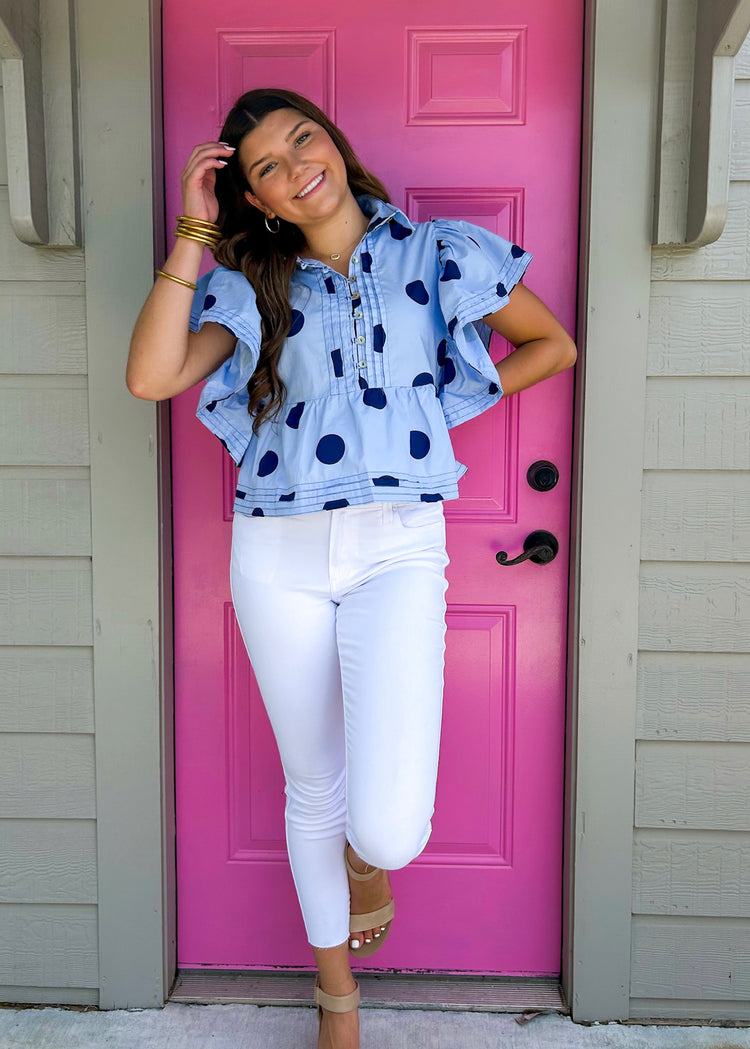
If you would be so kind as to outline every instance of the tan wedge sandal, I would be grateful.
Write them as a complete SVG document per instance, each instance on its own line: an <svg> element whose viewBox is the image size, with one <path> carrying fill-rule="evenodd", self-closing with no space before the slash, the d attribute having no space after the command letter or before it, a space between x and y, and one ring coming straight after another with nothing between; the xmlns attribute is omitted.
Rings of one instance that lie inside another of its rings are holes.
<svg viewBox="0 0 750 1049"><path fill-rule="evenodd" d="M350 933L361 932L366 929L385 926L384 930L378 938L374 938L370 943L363 942L359 948L348 947L351 954L359 958L369 957L379 949L387 938L395 912L394 900L393 899L377 910L360 914L350 914ZM345 846L345 860L349 877L358 881L368 881L381 869L375 868L370 872L363 874L355 870L349 862L346 841Z"/></svg>
<svg viewBox="0 0 750 1049"><path fill-rule="evenodd" d="M321 989L319 983L319 973L316 977L314 992L314 999L318 1007L319 1030L318 1037L320 1037L323 1015L323 1010L339 1013L349 1012L358 1009L360 1000L360 984L355 981L356 985L354 990L348 994L339 996L331 995Z"/></svg>

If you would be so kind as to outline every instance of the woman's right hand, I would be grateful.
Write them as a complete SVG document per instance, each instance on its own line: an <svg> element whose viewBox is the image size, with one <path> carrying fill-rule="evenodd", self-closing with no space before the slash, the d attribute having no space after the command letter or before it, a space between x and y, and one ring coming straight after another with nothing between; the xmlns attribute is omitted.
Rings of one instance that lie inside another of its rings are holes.
<svg viewBox="0 0 750 1049"><path fill-rule="evenodd" d="M216 222L219 208L215 193L216 170L224 166L235 149L220 142L209 142L196 146L193 150L181 175L183 215L211 222Z"/></svg>

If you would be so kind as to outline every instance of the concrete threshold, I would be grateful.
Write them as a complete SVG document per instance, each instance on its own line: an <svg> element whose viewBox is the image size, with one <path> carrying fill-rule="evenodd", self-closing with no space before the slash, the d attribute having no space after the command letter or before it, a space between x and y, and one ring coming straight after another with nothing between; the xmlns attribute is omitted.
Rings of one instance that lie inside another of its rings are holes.
<svg viewBox="0 0 750 1049"><path fill-rule="evenodd" d="M32 1006L0 1008L0 1049L232 1049L316 1049L318 1020L311 1006L265 1006L242 1004L191 1005L170 1001L161 1009L100 1011L90 1007L68 1008ZM553 1013L539 1013L534 1017L498 1012L408 1009L362 1008L360 1049L750 1049L750 1030L706 1026L607 1024L587 1026L574 1024L569 1017Z"/></svg>

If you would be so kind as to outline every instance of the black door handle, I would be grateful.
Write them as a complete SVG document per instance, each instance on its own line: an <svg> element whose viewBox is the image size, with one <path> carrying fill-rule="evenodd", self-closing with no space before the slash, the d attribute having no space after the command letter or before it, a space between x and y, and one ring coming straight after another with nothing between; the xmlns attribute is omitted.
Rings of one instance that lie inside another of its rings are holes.
<svg viewBox="0 0 750 1049"><path fill-rule="evenodd" d="M544 530L538 530L529 534L524 541L524 552L511 560L508 560L509 554L503 550L496 554L496 559L499 564L507 567L519 564L524 561L530 560L538 564L546 564L554 560L559 550L559 543L553 534Z"/></svg>

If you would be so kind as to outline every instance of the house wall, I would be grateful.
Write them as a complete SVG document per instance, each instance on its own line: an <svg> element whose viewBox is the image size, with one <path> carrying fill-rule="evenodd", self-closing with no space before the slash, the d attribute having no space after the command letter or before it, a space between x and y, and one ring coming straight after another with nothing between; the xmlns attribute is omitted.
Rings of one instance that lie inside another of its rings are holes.
<svg viewBox="0 0 750 1049"><path fill-rule="evenodd" d="M736 61L728 220L720 240L703 248L658 248L653 253L648 354L642 512L631 965L631 1016L636 1017L750 1017L750 559L750 174L750 42L746 42ZM672 53L673 88L689 107L692 92L688 19Z"/></svg>
<svg viewBox="0 0 750 1049"><path fill-rule="evenodd" d="M76 83L66 119L75 124L74 151L81 149L81 183L73 187L54 161L48 168L48 200L74 192L80 199L85 250L32 247L20 242L11 228L4 125L0 119L0 718L0 1001L97 1005L103 1008L163 1005L175 970L174 800L171 773L172 752L169 495L168 407L136 400L125 388L125 368L131 330L153 280L155 238L162 236L153 188L161 152L158 86L159 4L138 0L113 8L96 0L40 0L43 84L48 148L60 136L62 88L57 78L74 48ZM1 13L15 22L26 0L8 0Z"/></svg>
<svg viewBox="0 0 750 1049"><path fill-rule="evenodd" d="M95 819L91 529L84 268L82 251L28 247L16 238L10 224L4 122L0 116L0 954L0 1000L24 1002L97 1002L97 875Z"/></svg>

